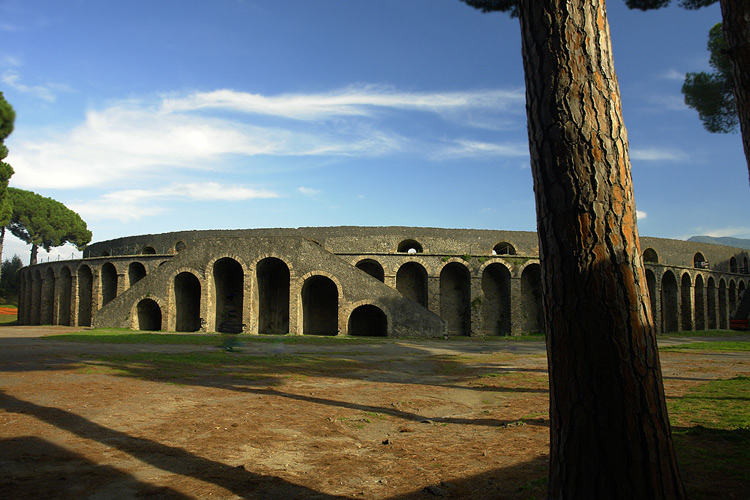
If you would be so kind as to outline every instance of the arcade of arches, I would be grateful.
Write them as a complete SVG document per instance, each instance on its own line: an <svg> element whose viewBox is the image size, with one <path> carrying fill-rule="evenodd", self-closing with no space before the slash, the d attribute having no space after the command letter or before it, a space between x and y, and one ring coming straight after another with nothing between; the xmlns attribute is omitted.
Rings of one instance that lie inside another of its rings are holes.
<svg viewBox="0 0 750 500"><path fill-rule="evenodd" d="M75 261L37 264L22 270L19 323L82 326L109 326L100 320L105 312L116 307L129 313L129 328L145 330L271 334L399 336L399 325L420 314L436 316L443 326L440 334L455 336L513 335L544 331L540 270L537 257L527 254L505 239L490 246L483 255L431 254L439 244L432 240L429 246L411 237L400 241L390 253L347 253L343 259L316 242L312 248L323 258L337 259L324 266L317 261L305 268L310 257L299 251L254 257L227 254L206 260L188 260L198 245L181 242L173 255L154 254L151 247L136 255L117 257L104 250L99 256ZM657 329L662 332L728 328L730 315L736 310L748 285L747 256L727 258L727 271L713 271L704 252L696 252L687 266L668 265L652 247L643 253L652 315Z"/></svg>

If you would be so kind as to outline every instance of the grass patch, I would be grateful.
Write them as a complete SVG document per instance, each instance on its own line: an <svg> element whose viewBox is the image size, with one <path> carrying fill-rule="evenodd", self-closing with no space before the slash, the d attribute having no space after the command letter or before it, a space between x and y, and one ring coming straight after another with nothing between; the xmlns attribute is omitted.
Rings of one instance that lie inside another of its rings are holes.
<svg viewBox="0 0 750 500"><path fill-rule="evenodd" d="M713 351L750 351L750 341L717 341L715 342L697 342L676 346L672 346L660 348L660 351L675 351L690 350Z"/></svg>
<svg viewBox="0 0 750 500"><path fill-rule="evenodd" d="M750 377L738 376L731 379L717 380L702 384L681 397L671 399L668 403L676 452L689 498L697 499L716 498L716 485L721 485L722 498L744 498L750 485L750 414L747 410L750 399ZM710 481L700 479L710 477Z"/></svg>
<svg viewBox="0 0 750 500"><path fill-rule="evenodd" d="M713 338L717 337L738 336L742 336L746 335L750 337L750 333L741 331L727 330L701 330L699 331L686 331L662 333L657 334L657 338L669 338L692 337L709 337Z"/></svg>

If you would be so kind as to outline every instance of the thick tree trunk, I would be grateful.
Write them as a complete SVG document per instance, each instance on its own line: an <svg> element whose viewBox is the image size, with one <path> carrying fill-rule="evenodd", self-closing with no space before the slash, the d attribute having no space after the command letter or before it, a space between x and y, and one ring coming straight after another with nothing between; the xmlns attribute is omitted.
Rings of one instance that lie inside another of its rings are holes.
<svg viewBox="0 0 750 500"><path fill-rule="evenodd" d="M735 99L737 104L741 134L749 175L750 173L750 0L720 0L723 20L723 29L732 68Z"/></svg>
<svg viewBox="0 0 750 500"><path fill-rule="evenodd" d="M666 408L655 335L638 238L626 133L621 114L620 94L613 66L606 10L604 0L523 0L519 1L527 98L528 127L536 203L549 367L551 437L549 499L677 499L685 497L676 462Z"/></svg>

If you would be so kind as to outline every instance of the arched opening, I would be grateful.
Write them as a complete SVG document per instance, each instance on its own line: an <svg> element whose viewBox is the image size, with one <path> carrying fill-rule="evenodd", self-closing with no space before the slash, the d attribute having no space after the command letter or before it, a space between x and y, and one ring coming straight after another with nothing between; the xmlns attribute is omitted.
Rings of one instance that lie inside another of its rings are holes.
<svg viewBox="0 0 750 500"><path fill-rule="evenodd" d="M277 258L266 258L258 263L256 272L258 291L258 334L289 334L289 310L290 274L288 266L281 260Z"/></svg>
<svg viewBox="0 0 750 500"><path fill-rule="evenodd" d="M309 335L338 335L338 290L336 284L328 277L317 275L307 279L302 288L303 322L303 333Z"/></svg>
<svg viewBox="0 0 750 500"><path fill-rule="evenodd" d="M688 331L693 329L692 317L691 290L691 279L689 273L684 273L681 282L681 306L682 330Z"/></svg>
<svg viewBox="0 0 750 500"><path fill-rule="evenodd" d="M129 286L131 287L146 276L146 271L145 267L142 263L138 262L132 262L128 268L128 272Z"/></svg>
<svg viewBox="0 0 750 500"><path fill-rule="evenodd" d="M32 319L31 324L36 325L41 324L42 320L43 287L43 282L41 273L39 269L34 272L32 286Z"/></svg>
<svg viewBox="0 0 750 500"><path fill-rule="evenodd" d="M189 272L182 272L175 277L174 282L175 316L175 329L179 332L192 332L200 330L201 326L200 310L201 290L200 280L193 274Z"/></svg>
<svg viewBox="0 0 750 500"><path fill-rule="evenodd" d="M745 291L746 286L744 281L740 281L738 287L738 298L741 298L741 294Z"/></svg>
<svg viewBox="0 0 750 500"><path fill-rule="evenodd" d="M482 329L485 335L509 335L511 331L511 306L510 287L511 279L509 270L503 264L492 264L486 267L482 275L482 289L483 293L482 310Z"/></svg>
<svg viewBox="0 0 750 500"><path fill-rule="evenodd" d="M453 262L444 266L440 274L440 316L446 321L447 335L469 335L471 327L470 294L470 275L468 269L462 264Z"/></svg>
<svg viewBox="0 0 750 500"><path fill-rule="evenodd" d="M240 333L243 329L243 320L242 313L244 293L243 294L244 274L242 267L236 260L226 257L216 261L213 267L216 321L215 328L217 332L226 333Z"/></svg>
<svg viewBox="0 0 750 500"><path fill-rule="evenodd" d="M701 252L697 252L694 256L693 262L694 268L701 269L709 269L709 264Z"/></svg>
<svg viewBox="0 0 750 500"><path fill-rule="evenodd" d="M727 293L727 289L725 280L721 279L719 283L718 292L718 312L719 316L718 321L718 325L720 329L727 329L728 327Z"/></svg>
<svg viewBox="0 0 750 500"><path fill-rule="evenodd" d="M55 277L53 269L50 267L46 270L42 286L42 291L41 296L42 300L41 305L41 324L47 325L51 325L55 324L54 315L55 293Z"/></svg>
<svg viewBox="0 0 750 500"><path fill-rule="evenodd" d="M541 285L541 276L539 264L530 264L523 270L521 278L521 300L523 324L523 329L524 333L544 333L545 329L544 322L544 312L542 300Z"/></svg>
<svg viewBox="0 0 750 500"><path fill-rule="evenodd" d="M511 243L507 242L499 242L494 246L492 251L492 255L516 255L516 249Z"/></svg>
<svg viewBox="0 0 750 500"><path fill-rule="evenodd" d="M652 248L647 248L643 253L643 258L644 262L651 263L658 263L658 255L656 251Z"/></svg>
<svg viewBox="0 0 750 500"><path fill-rule="evenodd" d="M427 289L428 277L427 272L423 266L415 262L408 262L401 266L398 271L396 277L396 288L401 294L427 308L428 287Z"/></svg>
<svg viewBox="0 0 750 500"><path fill-rule="evenodd" d="M175 247L174 248L176 253L179 253L183 251L187 248L186 244L182 241L178 241L175 245Z"/></svg>
<svg viewBox="0 0 750 500"><path fill-rule="evenodd" d="M115 298L117 294L117 284L118 278L115 266L111 263L105 263L101 269L102 306L104 306Z"/></svg>
<svg viewBox="0 0 750 500"><path fill-rule="evenodd" d="M384 270L381 264L377 261L373 259L364 259L356 263L356 267L363 271L379 281L384 282Z"/></svg>
<svg viewBox="0 0 750 500"><path fill-rule="evenodd" d="M743 267L741 271L741 273L748 274L750 274L750 267L748 263L748 259L747 256L744 256L743 259Z"/></svg>
<svg viewBox="0 0 750 500"><path fill-rule="evenodd" d="M401 253L423 253L423 248L421 244L415 240L411 239L401 241L398 246L397 251Z"/></svg>
<svg viewBox="0 0 750 500"><path fill-rule="evenodd" d="M651 270L647 269L645 272L647 284L649 295L649 302L651 310L652 320L656 326L657 305L656 284L655 274Z"/></svg>
<svg viewBox="0 0 750 500"><path fill-rule="evenodd" d="M138 330L155 331L160 331L162 328L162 314L159 306L153 299L143 299L137 304Z"/></svg>
<svg viewBox="0 0 750 500"><path fill-rule="evenodd" d="M66 266L61 269L60 276L61 285L60 286L60 295L58 311L58 324L68 326L73 326L71 323L71 299L72 277L70 269Z"/></svg>
<svg viewBox="0 0 750 500"><path fill-rule="evenodd" d="M78 326L91 326L92 312L93 286L93 275L89 266L83 265L78 270Z"/></svg>
<svg viewBox="0 0 750 500"><path fill-rule="evenodd" d="M674 332L678 331L678 311L677 288L677 283L674 274L670 271L666 271L662 278L662 320L663 324L662 329L663 332Z"/></svg>
<svg viewBox="0 0 750 500"><path fill-rule="evenodd" d="M698 275L695 280L694 293L695 323L696 330L705 330L706 327L705 322L705 302L704 298L705 296L704 281L702 276Z"/></svg>
<svg viewBox="0 0 750 500"><path fill-rule="evenodd" d="M733 316L737 307L737 295L736 284L734 280L730 280L728 293L729 307L729 311L730 317Z"/></svg>
<svg viewBox="0 0 750 500"><path fill-rule="evenodd" d="M144 255L153 255L157 253L155 248L151 246L144 246L141 252Z"/></svg>
<svg viewBox="0 0 750 500"><path fill-rule="evenodd" d="M738 265L737 260L733 255L730 259L729 264L730 272L735 273L739 272L738 271Z"/></svg>
<svg viewBox="0 0 750 500"><path fill-rule="evenodd" d="M707 282L706 292L706 301L708 313L708 329L717 329L716 291L716 287L714 277L710 277Z"/></svg>
<svg viewBox="0 0 750 500"><path fill-rule="evenodd" d="M356 308L351 314L348 323L347 331L349 335L358 336L379 336L383 337L387 336L387 316L381 309L373 305L363 305Z"/></svg>

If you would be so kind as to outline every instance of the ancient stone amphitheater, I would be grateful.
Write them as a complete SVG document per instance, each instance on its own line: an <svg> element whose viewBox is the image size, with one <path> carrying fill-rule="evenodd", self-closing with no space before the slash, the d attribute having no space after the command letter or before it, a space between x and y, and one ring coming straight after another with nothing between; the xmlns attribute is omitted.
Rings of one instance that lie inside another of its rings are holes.
<svg viewBox="0 0 750 500"><path fill-rule="evenodd" d="M319 228L192 231L127 237L89 245L81 260L47 262L23 268L19 301L19 323L106 327L185 332L225 332L250 334L359 335L405 337L515 335L543 329L537 235L532 232L395 227L331 227ZM750 279L747 250L722 246L642 236L641 240L654 319L660 331L727 328Z"/></svg>

